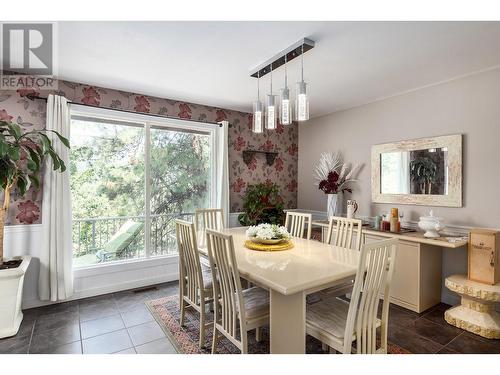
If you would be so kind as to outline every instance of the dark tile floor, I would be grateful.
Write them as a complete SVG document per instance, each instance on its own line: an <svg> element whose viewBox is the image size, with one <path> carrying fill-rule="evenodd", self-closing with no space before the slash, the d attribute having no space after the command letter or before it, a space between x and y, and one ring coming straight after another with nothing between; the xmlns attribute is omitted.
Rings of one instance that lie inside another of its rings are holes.
<svg viewBox="0 0 500 375"><path fill-rule="evenodd" d="M151 288L127 291L23 311L25 316L19 332L16 336L0 340L0 353L145 353L175 353L175 349L148 311L143 302L153 299L178 294L177 282L157 285ZM391 306L389 317L388 340L393 343L413 353L500 353L500 340L488 340L448 325L443 318L444 311L450 306L441 303L425 313L418 314L396 306Z"/></svg>

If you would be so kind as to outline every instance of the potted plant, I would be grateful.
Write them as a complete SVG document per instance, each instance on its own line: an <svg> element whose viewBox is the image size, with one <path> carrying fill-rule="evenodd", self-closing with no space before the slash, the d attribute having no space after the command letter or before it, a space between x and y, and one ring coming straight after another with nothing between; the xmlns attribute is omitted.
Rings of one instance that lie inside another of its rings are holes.
<svg viewBox="0 0 500 375"><path fill-rule="evenodd" d="M30 261L30 256L17 257L9 261L3 261L3 250L4 226L9 207L11 192L16 189L19 196L23 197L32 185L38 189L40 185L38 177L44 161L47 156L51 158L54 170L64 172L66 168L64 163L54 150L52 142L44 130L40 131L35 130L23 133L19 125L10 122L0 121L0 186L4 193L3 204L0 209L0 338L16 334L22 319L21 306L23 282L25 273ZM52 131L65 146L69 148L69 141L54 130Z"/></svg>
<svg viewBox="0 0 500 375"><path fill-rule="evenodd" d="M342 160L341 154L337 152L338 153L322 153L315 171L315 175L317 182L318 188L328 195L327 208L327 214L329 219L332 216L340 216L342 203L339 194L347 191L348 192L352 193L352 188L347 185L355 180L354 178L359 169L359 165L355 165L352 169L345 163Z"/></svg>
<svg viewBox="0 0 500 375"><path fill-rule="evenodd" d="M279 192L279 188L276 184L260 183L261 184L249 185L245 193L243 204L244 213L240 214L238 218L241 225L246 226L257 225L262 223L273 224L283 224L285 214L283 210L284 206L283 200Z"/></svg>
<svg viewBox="0 0 500 375"><path fill-rule="evenodd" d="M429 157L418 157L410 162L410 173L412 181L416 182L420 188L421 194L431 194L432 184L436 183L437 167L435 162Z"/></svg>

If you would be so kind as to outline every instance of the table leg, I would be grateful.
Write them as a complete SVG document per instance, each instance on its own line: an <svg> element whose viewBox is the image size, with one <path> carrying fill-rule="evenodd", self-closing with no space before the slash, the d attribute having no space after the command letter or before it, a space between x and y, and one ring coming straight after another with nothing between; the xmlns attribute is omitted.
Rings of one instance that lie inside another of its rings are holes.
<svg viewBox="0 0 500 375"><path fill-rule="evenodd" d="M290 295L284 295L271 289L270 294L270 346L271 354L305 354L305 327L306 309L305 294L302 292Z"/></svg>

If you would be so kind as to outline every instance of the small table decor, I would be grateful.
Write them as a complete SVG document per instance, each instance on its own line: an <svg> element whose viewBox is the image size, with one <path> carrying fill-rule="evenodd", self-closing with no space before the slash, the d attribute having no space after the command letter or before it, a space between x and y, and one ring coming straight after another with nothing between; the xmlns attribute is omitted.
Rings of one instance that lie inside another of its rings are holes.
<svg viewBox="0 0 500 375"><path fill-rule="evenodd" d="M252 250L263 251L280 251L292 249L294 246L293 242L289 240L275 244L263 244L254 242L251 240L246 240L245 243L245 247Z"/></svg>
<svg viewBox="0 0 500 375"><path fill-rule="evenodd" d="M246 247L254 250L265 251L277 251L290 249L294 246L290 239L290 235L285 227L273 224L268 224L264 223L256 226L249 227L246 232L247 239L245 242Z"/></svg>

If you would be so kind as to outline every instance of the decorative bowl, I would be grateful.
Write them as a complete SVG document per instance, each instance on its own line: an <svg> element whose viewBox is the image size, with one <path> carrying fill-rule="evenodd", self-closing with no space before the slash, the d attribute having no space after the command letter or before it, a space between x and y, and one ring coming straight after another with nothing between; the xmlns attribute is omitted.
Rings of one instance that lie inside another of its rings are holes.
<svg viewBox="0 0 500 375"><path fill-rule="evenodd" d="M270 245L271 244L278 244L286 241L286 239L267 239L251 238L250 240L255 243L266 244Z"/></svg>

